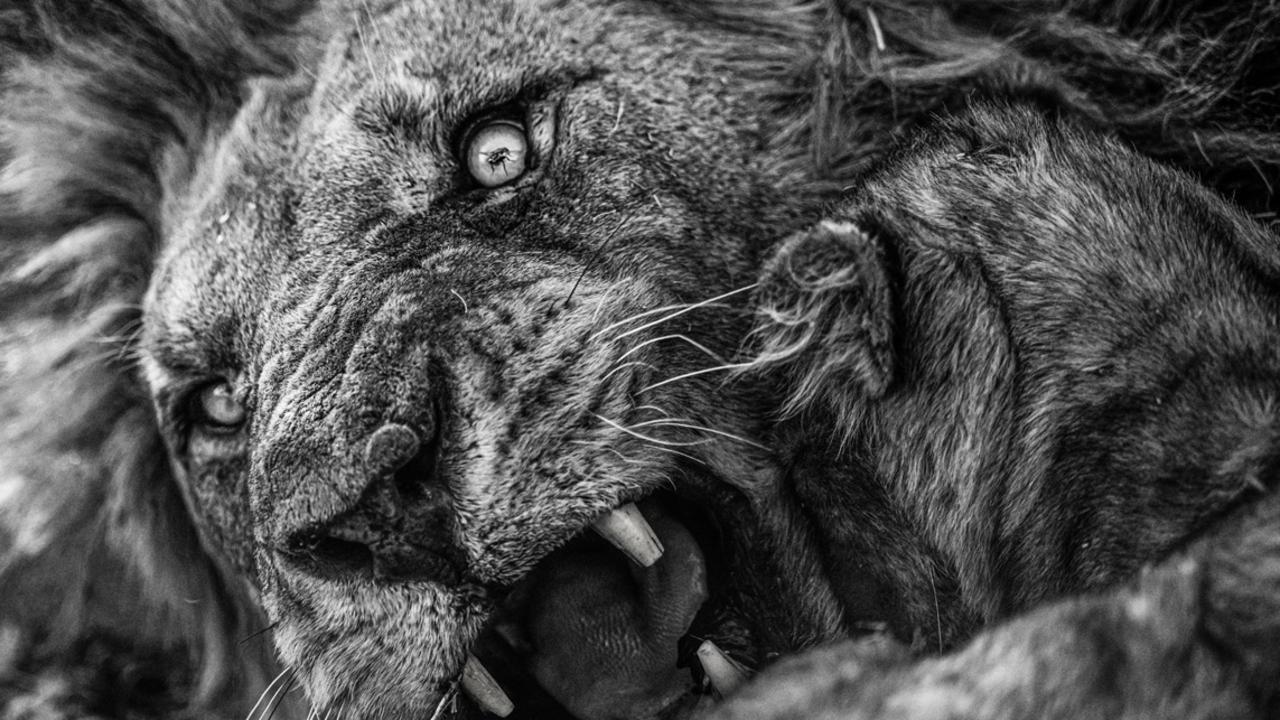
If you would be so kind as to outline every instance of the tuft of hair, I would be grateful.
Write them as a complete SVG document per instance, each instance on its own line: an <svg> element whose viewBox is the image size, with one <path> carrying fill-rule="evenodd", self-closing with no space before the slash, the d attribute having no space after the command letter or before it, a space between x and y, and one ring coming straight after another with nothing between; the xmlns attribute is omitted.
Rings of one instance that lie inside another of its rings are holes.
<svg viewBox="0 0 1280 720"><path fill-rule="evenodd" d="M759 319L753 334L754 358L739 371L743 374L768 374L783 378L781 417L793 417L821 407L830 411L837 420L834 424L843 451L853 430L844 419L857 417L857 406L883 396L894 379L894 281L888 269L893 265L872 223L825 220L810 230L789 237L764 268L756 295Z"/></svg>
<svg viewBox="0 0 1280 720"><path fill-rule="evenodd" d="M744 65L755 65L760 93L778 109L780 119L773 142L793 155L782 171L800 182L815 180L836 191L853 183L920 124L980 98L1029 100L1052 112L1074 116L1124 140L1142 153L1184 169L1268 221L1280 207L1280 13L1280 0L841 0L790 2L775 0L651 0L667 11L732 32L752 33L761 37Z"/></svg>
<svg viewBox="0 0 1280 720"><path fill-rule="evenodd" d="M26 0L0 4L0 630L21 628L0 662L0 675L81 652L98 638L123 637L166 658L189 657L191 671L183 692L202 705L260 685L271 656L245 663L234 639L248 635L261 620L244 600L245 591L202 544L175 482L132 356L142 300L158 247L161 188L184 177L185 162L211 131L236 110L246 78L289 70L289 30L307 10L302 0L179 2L175 0Z"/></svg>

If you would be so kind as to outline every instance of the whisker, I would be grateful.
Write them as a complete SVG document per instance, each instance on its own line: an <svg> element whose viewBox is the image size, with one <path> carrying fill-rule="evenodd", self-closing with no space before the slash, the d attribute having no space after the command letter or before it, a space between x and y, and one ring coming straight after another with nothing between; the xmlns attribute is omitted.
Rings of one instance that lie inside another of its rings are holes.
<svg viewBox="0 0 1280 720"><path fill-rule="evenodd" d="M379 75L376 69L366 41L363 25L358 13L356 13L355 21L356 25L356 34L359 41L364 58L370 72L371 80L381 83L384 80Z"/></svg>
<svg viewBox="0 0 1280 720"><path fill-rule="evenodd" d="M591 325L595 325L600 319L602 313L609 305L609 301L615 293L615 286L609 286L603 293L596 305L591 318Z"/></svg>
<svg viewBox="0 0 1280 720"><path fill-rule="evenodd" d="M278 690L270 703L268 703L266 710L268 711L265 720L271 720L280 707L283 703L288 692L293 689L297 676L291 673L289 682L280 686L284 690Z"/></svg>
<svg viewBox="0 0 1280 720"><path fill-rule="evenodd" d="M706 462L702 459L685 452L673 448L656 445L646 445L650 449L668 453L682 457L702 465L706 465Z"/></svg>
<svg viewBox="0 0 1280 720"><path fill-rule="evenodd" d="M730 432L714 428L699 425L688 422L682 422L678 420L655 420L643 424L657 427L668 426L694 430L710 433L741 442L750 446L763 450L769 450L769 448L761 444Z"/></svg>
<svg viewBox="0 0 1280 720"><path fill-rule="evenodd" d="M455 682L447 692L442 695L429 719L430 720L440 720L446 704L451 703L457 692L458 686Z"/></svg>
<svg viewBox="0 0 1280 720"><path fill-rule="evenodd" d="M687 442L680 442L668 441L642 434L609 419L597 414L593 414L597 419L618 430L648 443L671 447L681 447L702 445L710 440L703 440Z"/></svg>
<svg viewBox="0 0 1280 720"><path fill-rule="evenodd" d="M257 714L257 709L262 705L262 701L266 700L266 693L271 692L271 688L275 688L275 683L279 683L281 678L290 671L286 666L284 670L280 670L280 674L275 676L275 679L268 683L265 688L262 688L262 693L257 698L257 702L253 703L253 707L244 718L244 720L251 720L253 715Z"/></svg>
<svg viewBox="0 0 1280 720"><path fill-rule="evenodd" d="M669 413L655 405L649 404L637 406L634 409L638 411L645 410L650 410L660 414L665 417L669 417Z"/></svg>
<svg viewBox="0 0 1280 720"><path fill-rule="evenodd" d="M584 265L582 271L577 278L564 302L566 308L583 280L601 254L615 238L622 229L625 223L625 218L619 220L615 226L595 250Z"/></svg>
<svg viewBox="0 0 1280 720"><path fill-rule="evenodd" d="M633 423L628 427L636 428L650 426L664 425L674 423L690 423L694 420L690 418L672 418L668 416L663 418Z"/></svg>
<svg viewBox="0 0 1280 720"><path fill-rule="evenodd" d="M706 347L702 344L683 334L670 334L647 340L638 344L618 357L616 361L621 361L633 353L649 345L668 340L677 339L682 340L691 345L718 362L722 364L726 363L726 360Z"/></svg>
<svg viewBox="0 0 1280 720"><path fill-rule="evenodd" d="M756 363L755 362L731 363L684 373L658 382L641 389L641 392L646 392L668 384L693 377L716 372L729 371L747 368L752 366Z"/></svg>
<svg viewBox="0 0 1280 720"><path fill-rule="evenodd" d="M365 15L372 33L381 45L387 46L385 38L377 27L376 20L367 0L360 0Z"/></svg>
<svg viewBox="0 0 1280 720"><path fill-rule="evenodd" d="M615 448L609 447L601 448L609 452L626 464L631 465L642 465L646 464L644 461L626 456Z"/></svg>
<svg viewBox="0 0 1280 720"><path fill-rule="evenodd" d="M626 369L626 368L640 366L646 367L652 370L656 370L657 368L651 364L643 361L631 361L614 367L601 377L601 381L607 380L615 374Z"/></svg>
<svg viewBox="0 0 1280 720"><path fill-rule="evenodd" d="M257 715L257 708L262 707L262 701L266 700L266 696L284 676L289 674L289 670L286 666L284 670L280 670L280 674L275 676L275 679L268 683L265 688L262 688L262 693L257 698L257 702L253 703L253 707L244 718L244 720L252 720L253 715Z"/></svg>
<svg viewBox="0 0 1280 720"><path fill-rule="evenodd" d="M678 304L641 312L607 326L593 335L590 340L595 341L604 334L636 320L663 312L670 312L670 314L619 335L612 340L617 341L630 335L660 324L697 309L713 305L724 299L755 289L758 283L751 284L693 304Z"/></svg>
<svg viewBox="0 0 1280 720"><path fill-rule="evenodd" d="M626 324L645 317L690 307L690 303L679 303L659 307L639 312L610 324L595 333L589 340L595 340L601 335Z"/></svg>
<svg viewBox="0 0 1280 720"><path fill-rule="evenodd" d="M270 623L262 628L251 633L241 640L237 644L242 645L266 633L271 631L278 626L279 621Z"/></svg>

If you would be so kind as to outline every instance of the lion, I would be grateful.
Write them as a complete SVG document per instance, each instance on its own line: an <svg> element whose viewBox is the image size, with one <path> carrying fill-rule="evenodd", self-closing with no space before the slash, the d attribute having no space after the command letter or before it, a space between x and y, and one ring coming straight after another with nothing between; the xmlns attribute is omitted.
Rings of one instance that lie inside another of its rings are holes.
<svg viewBox="0 0 1280 720"><path fill-rule="evenodd" d="M187 4L146 0L35 1L0 6L0 680L10 717L520 717L563 718L1269 716L1276 707L1276 500L1280 256L1267 220L1280 167L1275 64L1280 8L1265 3L903 2L488 0L225 0Z"/></svg>

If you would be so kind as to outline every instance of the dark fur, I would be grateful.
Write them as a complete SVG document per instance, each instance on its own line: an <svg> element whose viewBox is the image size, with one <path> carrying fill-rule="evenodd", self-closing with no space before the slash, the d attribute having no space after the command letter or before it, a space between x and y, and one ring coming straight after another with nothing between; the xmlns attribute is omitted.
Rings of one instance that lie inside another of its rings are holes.
<svg viewBox="0 0 1280 720"><path fill-rule="evenodd" d="M0 610L21 636L2 682L16 691L38 694L31 670L115 652L121 630L141 658L189 661L167 695L207 702L241 674L239 691L252 698L273 666L266 649L237 643L265 623L225 566L205 551L172 479L150 404L132 363L141 304L157 254L175 228L163 225L197 172L191 165L225 131L251 76L288 74L315 59L309 23L323 20L295 3L182 3L105 1L0 3L0 160L0 481L13 483L0 520ZM804 13L759 2L657 3L663 10L716 33L759 38L753 54L729 58L755 85L779 185L823 200L857 182L912 132L981 95L1024 99L1073 118L1072 123L1121 138L1141 153L1183 169L1264 219L1278 207L1272 188L1280 178L1276 77L1280 75L1280 7L1271 2L1046 3L927 3L801 3ZM1244 661L1248 678L1265 677L1274 660L1244 627L1271 631L1261 598L1273 596L1265 564L1274 536L1260 519L1266 505L1240 509L1255 482L1270 490L1272 437L1259 428L1256 449L1236 424L1197 417L1188 432L1220 427L1207 443L1234 458L1209 487L1223 494L1179 509L1155 543L1083 560L1065 576L1037 576L1042 549L1010 543L995 576L973 576L911 526L934 511L908 518L874 487L849 489L834 499L866 508L853 519L884 534L866 539L865 555L887 557L884 577L850 576L848 592L868 609L901 602L895 629L926 644L950 646L982 624L1063 592L1108 585L1234 511L1242 548L1207 539L1190 551L1209 587L1227 589L1187 601L1180 579L1157 585L1174 606ZM892 214L923 182L960 199L991 196L984 168L1025 158L1035 148L989 149L981 135L1004 120L982 121L964 149L980 167L952 187L930 173L966 132L963 123L934 131L839 218L863 229L849 236L842 257L875 258L889 269L852 308L858 322L835 312L829 337L846 344L851 357L813 359L794 379L793 410L817 413L812 396L835 381L866 392L836 395L831 444L867 462L854 430L865 399L890 391L903 369L892 353L910 339L897 318L877 317L885 297L903 289L893 238L952 238L969 230L925 211L910 225ZM1172 186L1255 246L1272 240L1186 178L1163 176L1165 185L1138 189L1154 197ZM1097 178L1070 184L1047 173L1045 194L1080 192ZM1254 281L1274 282L1266 251L1254 249ZM102 701L81 686L61 696L70 707ZM1087 622L1094 614L1083 604L1055 613ZM1002 227L1021 218L983 206ZM796 339L774 335L772 351L791 349ZM1095 533L1128 522L1103 514ZM1112 510L1110 498L1068 498ZM1099 150L1139 164L1116 144ZM1035 636L1006 625L1012 643ZM1089 156L1067 162L1071 171L1100 159ZM974 519L975 532L996 521L991 514ZM953 307L963 324L973 312ZM1010 436L1003 424L990 437Z"/></svg>
<svg viewBox="0 0 1280 720"><path fill-rule="evenodd" d="M914 664L874 643L832 649L786 664L712 716L719 718L795 717L801 704L807 717L1270 717L1276 710L1280 639L1275 518L1280 465L1280 252L1274 235L1197 183L1070 123L1047 122L1024 110L983 108L936 126L861 187L854 201L817 229L789 240L765 273L761 364L787 375L793 451L801 465L797 491L817 516L836 576L889 595L852 611L887 619L898 638L946 649L983 627L1064 596L1077 596L986 631L948 655ZM795 318L821 318L812 337L796 333ZM851 328L832 344L822 328ZM1139 580L1110 589L1154 562ZM833 266L846 271L841 283L829 283Z"/></svg>

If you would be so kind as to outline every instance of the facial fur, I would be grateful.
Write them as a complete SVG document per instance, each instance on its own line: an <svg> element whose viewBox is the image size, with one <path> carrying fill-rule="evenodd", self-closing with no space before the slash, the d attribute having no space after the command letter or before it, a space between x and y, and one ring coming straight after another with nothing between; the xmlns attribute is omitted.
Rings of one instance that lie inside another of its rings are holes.
<svg viewBox="0 0 1280 720"><path fill-rule="evenodd" d="M698 372L729 363L750 314L741 312L761 251L799 220L768 183L762 129L739 85L725 59L744 47L710 46L675 23L604 8L488 6L482 11L394 5L360 14L323 48L319 83L261 83L189 186L145 303L142 359L190 505L203 517L209 543L256 580L281 653L317 708L430 714L452 683L500 594L556 548L614 508L703 474L771 496L771 464L741 398L713 390L724 378ZM497 112L527 124L533 160L525 176L496 190L476 186L460 163L458 147L474 125ZM321 543L384 492L393 492L401 508L376 522L411 524L374 551L372 581ZM194 392L225 381L248 418L231 432L211 430L190 419ZM668 53L690 58L659 93L628 68L657 66ZM384 468L376 436L393 424L415 450ZM665 38L659 45L635 41L648 33Z"/></svg>
<svg viewBox="0 0 1280 720"><path fill-rule="evenodd" d="M509 641L534 669L536 698L518 711L541 717L688 714L708 692L687 669L690 635L708 636L751 665L840 636L899 601L909 631L931 610L949 645L994 611L987 576L941 574L943 604L922 590L952 524L907 534L881 501L792 483L813 461L791 451L812 438L815 458L847 460L841 427L798 432L777 415L802 408L789 374L743 374L762 336L752 334L777 243L819 222L917 127L981 94L1042 103L1190 171L1258 212L1276 208L1263 187L1279 162L1259 79L1231 76L1243 64L1265 65L1271 8L1237 23L1209 51L1182 29L1180 13L1157 3L1143 20L1084 2L1021 9L992 24L985 3L946 13L928 3L646 2L216 2L181 8L140 0L98 0L0 8L0 580L0 610L24 634L16 645L90 657L126 627L171 696L242 716L260 699L301 715L295 685L320 717L429 717L441 707L468 713L456 681L471 652L485 654L507 682L523 683L493 638L511 624L534 636ZM635 501L647 512L685 573L643 580L586 531L602 515ZM890 538L866 555L912 558L906 600L833 560L822 513L844 511ZM845 384L876 398L895 382L896 325L881 317L857 328ZM474 165L480 138L513 138L523 137ZM870 296L889 304L901 278L886 274ZM959 602L961 580L978 589Z"/></svg>

